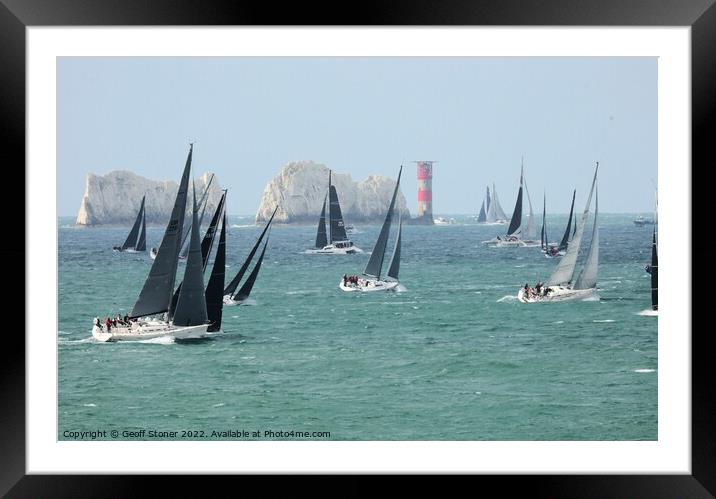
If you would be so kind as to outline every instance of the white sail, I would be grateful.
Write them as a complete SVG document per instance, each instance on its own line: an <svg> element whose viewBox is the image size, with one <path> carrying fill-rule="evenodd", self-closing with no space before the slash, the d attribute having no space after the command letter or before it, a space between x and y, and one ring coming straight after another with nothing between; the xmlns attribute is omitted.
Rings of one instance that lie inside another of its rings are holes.
<svg viewBox="0 0 716 499"><path fill-rule="evenodd" d="M570 284L574 273L584 228L589 214L589 209L596 182L598 166L597 164L590 192L586 205L574 236L570 243L566 253L562 258L546 283L549 286L553 286L566 284Z"/></svg>
<svg viewBox="0 0 716 499"><path fill-rule="evenodd" d="M505 221L508 220L507 216L503 210L499 202L498 196L493 182L493 189L490 210L493 210L494 206L494 218L493 222L501 220ZM489 222L489 216L488 219Z"/></svg>
<svg viewBox="0 0 716 499"><path fill-rule="evenodd" d="M598 270L599 246L598 213L598 187L595 190L595 212L594 216L592 238L589 249L587 259L581 272L574 285L574 289L588 289L596 287Z"/></svg>
<svg viewBox="0 0 716 499"><path fill-rule="evenodd" d="M523 234L523 239L528 240L536 240L536 230L535 226L533 208L531 202L531 200L527 186L526 179L522 179L524 180L525 193L526 191L528 201L529 211L526 230Z"/></svg>

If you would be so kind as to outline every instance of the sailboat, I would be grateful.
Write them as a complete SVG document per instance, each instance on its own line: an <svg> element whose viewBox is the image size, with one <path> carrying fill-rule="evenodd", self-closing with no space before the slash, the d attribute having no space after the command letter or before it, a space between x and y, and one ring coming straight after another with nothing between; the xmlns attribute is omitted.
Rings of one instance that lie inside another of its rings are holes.
<svg viewBox="0 0 716 499"><path fill-rule="evenodd" d="M477 219L477 223L487 223L487 213L489 212L490 200L490 192L489 185L486 189L486 196L482 203Z"/></svg>
<svg viewBox="0 0 716 499"><path fill-rule="evenodd" d="M486 224L507 224L509 221L500 204L496 189L493 182L492 196L490 199L489 190L488 186L488 196L486 206L487 213L486 214Z"/></svg>
<svg viewBox="0 0 716 499"><path fill-rule="evenodd" d="M241 288L237 289L255 254L264 237L267 233L278 208L277 205L267 223L243 264L235 276L223 291L223 300L224 304L230 306L239 305L245 301L249 296L255 283L257 277L262 264L268 242L268 236L266 236L266 241L258 260L249 276Z"/></svg>
<svg viewBox="0 0 716 499"><path fill-rule="evenodd" d="M565 255L560 261L545 285L538 285L539 288L532 289L527 285L519 290L517 296L518 300L524 303L563 301L588 298L596 293L596 284L598 269L599 239L598 220L598 191L596 186L598 167L597 163L589 196L574 238L570 244ZM595 212L592 233L592 237L583 269L573 283L573 279L583 233L587 220L593 194L595 198Z"/></svg>
<svg viewBox="0 0 716 499"><path fill-rule="evenodd" d="M314 249L305 250L309 254L354 254L362 251L348 238L336 190L331 181L331 170L329 170L329 182L327 196L324 200L318 225L315 245ZM327 234L326 230L326 200L328 200L328 224L329 230Z"/></svg>
<svg viewBox="0 0 716 499"><path fill-rule="evenodd" d="M121 252L141 252L146 251L146 226L145 203L145 196L143 196L137 216L131 230L124 243L120 246L113 247L113 250Z"/></svg>
<svg viewBox="0 0 716 499"><path fill-rule="evenodd" d="M398 287L399 283L398 279L400 262L402 233L402 216L399 220L398 232L393 253L387 274L385 279L381 279L381 273L390 231L391 223L402 172L402 165L401 165L395 187L382 228L365 269L361 278L356 277L352 282L345 274L339 283L339 289L348 292L368 292L394 290Z"/></svg>
<svg viewBox="0 0 716 499"><path fill-rule="evenodd" d="M523 189L524 183L523 167L522 165L518 193L515 205L506 236L502 237L498 236L488 241L483 241L484 244L493 245L497 247L523 247L528 245L521 239L522 231ZM495 193L493 189L493 198Z"/></svg>
<svg viewBox="0 0 716 499"><path fill-rule="evenodd" d="M99 341L131 341L151 339L160 337L187 338L194 338L203 336L211 324L208 314L203 277L203 263L198 222L198 211L195 192L193 196L192 211L192 224L189 251L181 288L176 303L172 301L176 276L182 231L184 223L193 148L193 143L190 148L172 213L154 261L140 293L127 320L105 326L95 317L92 332L93 337Z"/></svg>
<svg viewBox="0 0 716 499"><path fill-rule="evenodd" d="M535 247L538 245L538 241L536 239L536 230L535 226L533 209L529 192L526 180L523 176L525 192L527 196L529 211L527 219L527 225L523 233L523 242L525 247Z"/></svg>
<svg viewBox="0 0 716 499"><path fill-rule="evenodd" d="M652 245L651 263L647 266L647 270L651 277L651 303L653 311L658 311L658 256L656 234L656 227L654 227Z"/></svg>
<svg viewBox="0 0 716 499"><path fill-rule="evenodd" d="M576 190L574 190L567 225L562 238L559 244L549 244L543 250L545 257L550 258L560 257L565 255L569 245L573 239L577 229L576 218L576 214L574 214L574 206L576 195Z"/></svg>

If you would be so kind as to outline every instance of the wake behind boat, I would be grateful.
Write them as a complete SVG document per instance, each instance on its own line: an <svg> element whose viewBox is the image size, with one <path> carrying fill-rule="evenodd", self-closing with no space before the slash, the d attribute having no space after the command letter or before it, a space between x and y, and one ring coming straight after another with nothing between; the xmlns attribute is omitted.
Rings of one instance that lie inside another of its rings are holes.
<svg viewBox="0 0 716 499"><path fill-rule="evenodd" d="M533 289L527 284L518 291L517 297L519 301L524 303L565 301L588 298L596 294L596 287L598 268L599 233L598 226L598 193L596 189L598 166L597 162L592 185L585 209L575 235L564 256L558 264L546 284L538 283ZM595 212L593 224L592 238L584 266L576 281L572 282L584 228L588 217L593 193L595 197Z"/></svg>
<svg viewBox="0 0 716 499"><path fill-rule="evenodd" d="M362 253L363 251L359 248L348 238L336 190L331 181L331 170L329 170L329 183L327 195L329 202L329 231L327 236L326 229L326 197L324 200L318 225L315 244L315 248L306 250L306 254L349 254Z"/></svg>
<svg viewBox="0 0 716 499"><path fill-rule="evenodd" d="M372 252L363 274L366 277L350 276L344 275L339 284L340 289L347 292L369 292L395 290L399 284L398 279L400 262L402 231L402 216L399 220L399 227L395 245L386 279L381 279L381 271L387 246L395 203L399 188L402 169L401 165L396 184L381 231Z"/></svg>
<svg viewBox="0 0 716 499"><path fill-rule="evenodd" d="M221 282L210 280L209 286L204 289L203 274L206 261L202 254L202 246L200 242L196 195L193 196L192 211L192 224L187 262L184 272L184 279L175 292L174 287L184 221L193 148L192 143L188 156L170 219L148 276L130 315L123 320L118 318L112 321L107 317L104 326L98 318L94 319L92 334L95 339L102 342L127 341L138 341L162 337L185 338L197 338L212 330L218 330L221 323L221 300L217 312L215 287L223 287L223 263L219 254L224 249L220 243L212 275L221 271ZM221 262L221 269L217 269L217 262ZM207 244L207 258L210 246ZM222 237L225 231L225 218Z"/></svg>

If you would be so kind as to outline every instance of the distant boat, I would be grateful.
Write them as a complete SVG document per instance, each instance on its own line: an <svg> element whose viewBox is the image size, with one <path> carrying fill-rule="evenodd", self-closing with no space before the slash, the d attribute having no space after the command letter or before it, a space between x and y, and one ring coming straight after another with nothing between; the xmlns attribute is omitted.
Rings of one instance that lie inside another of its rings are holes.
<svg viewBox="0 0 716 499"><path fill-rule="evenodd" d="M486 210L487 210L485 223L490 224L505 224L509 222L506 215L501 207L494 183L493 182L492 196L490 197L488 186L488 190Z"/></svg>
<svg viewBox="0 0 716 499"><path fill-rule="evenodd" d="M477 223L487 223L487 214L489 210L490 200L490 191L488 185L486 192L486 196L482 203L477 219Z"/></svg>
<svg viewBox="0 0 716 499"><path fill-rule="evenodd" d="M499 247L524 247L529 245L521 238L523 228L522 225L523 198L524 178L522 165L518 193L515 205L508 229L507 233L504 237L498 236L490 240L484 241L482 243ZM495 194L493 188L493 199Z"/></svg>
<svg viewBox="0 0 716 499"><path fill-rule="evenodd" d="M658 256L656 234L656 226L653 232L651 264L648 267L648 271L651 276L651 295L652 311L658 311Z"/></svg>
<svg viewBox="0 0 716 499"><path fill-rule="evenodd" d="M633 220L633 223L638 226L650 225L654 225L655 223L654 219L646 218L643 216L637 216L637 218Z"/></svg>
<svg viewBox="0 0 716 499"><path fill-rule="evenodd" d="M545 257L551 258L559 256L558 247L555 243L549 243L546 221L546 192L543 197L543 212L541 233L540 246L542 251L545 255Z"/></svg>
<svg viewBox="0 0 716 499"><path fill-rule="evenodd" d="M328 223L329 229L328 234L326 231L326 197L324 200L318 225L315 244L315 248L307 250L306 253L311 254L354 254L362 251L348 238L336 190L331 181L331 170L329 170L329 182L327 196L329 203Z"/></svg>
<svg viewBox="0 0 716 499"><path fill-rule="evenodd" d="M251 263L255 255L257 250L268 230L277 211L278 207L277 205L267 223L241 267L233 279L226 287L223 292L223 300L224 304L229 306L240 305L248 299L255 283L263 261L268 242L268 235L261 253L252 271L242 286L236 291L244 275Z"/></svg>
<svg viewBox="0 0 716 499"><path fill-rule="evenodd" d="M543 248L543 252L547 258L553 258L560 257L565 255L571 240L573 239L577 229L576 218L576 214L574 214L574 206L576 194L576 190L574 190L567 225L560 243L558 245L554 244L549 244L547 248Z"/></svg>
<svg viewBox="0 0 716 499"><path fill-rule="evenodd" d="M596 287L598 268L599 240L598 217L598 193L596 187L598 164L597 163L590 193L575 236L563 258L559 262L546 284L541 286L540 290L529 288L527 285L519 290L517 296L518 300L524 303L563 301L588 298L596 293ZM586 223L593 193L595 198L595 212L593 224L592 237L584 267L574 283L573 278L579 252L579 248Z"/></svg>
<svg viewBox="0 0 716 499"><path fill-rule="evenodd" d="M434 224L437 225L452 225L456 223L455 219L453 218L437 217L434 220Z"/></svg>
<svg viewBox="0 0 716 499"><path fill-rule="evenodd" d="M538 241L536 239L536 231L534 219L534 215L526 179L523 176L525 192L527 196L529 211L527 219L527 225L523 232L522 236L522 240L525 244L526 247L535 247L538 245Z"/></svg>
<svg viewBox="0 0 716 499"><path fill-rule="evenodd" d="M126 322L122 320L105 328L99 318L95 318L92 330L93 337L99 341L131 341L151 339L161 337L186 338L194 338L203 336L212 324L208 314L203 277L203 265L198 223L198 210L195 193L193 197L192 210L192 225L189 251L180 293L175 304L172 299L181 243L181 236L184 223L193 148L191 145L171 215L155 259L136 302Z"/></svg>
<svg viewBox="0 0 716 499"><path fill-rule="evenodd" d="M140 208L132 228L124 243L120 246L113 247L114 251L125 252L141 252L146 251L146 227L145 204L145 196L143 196L140 206Z"/></svg>
<svg viewBox="0 0 716 499"><path fill-rule="evenodd" d="M381 273L390 231L396 199L399 188L402 169L401 165L395 188L388 209L386 216L379 235L363 274L365 277L356 278L356 282L352 282L344 275L339 284L340 289L347 292L369 292L395 290L399 284L398 279L400 263L402 232L402 216L399 220L399 226L393 253L386 278L381 280Z"/></svg>

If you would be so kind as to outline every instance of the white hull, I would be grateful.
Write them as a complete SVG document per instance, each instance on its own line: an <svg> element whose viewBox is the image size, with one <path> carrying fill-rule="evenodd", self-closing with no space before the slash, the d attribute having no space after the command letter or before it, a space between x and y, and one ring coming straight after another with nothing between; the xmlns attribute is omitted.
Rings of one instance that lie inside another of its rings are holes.
<svg viewBox="0 0 716 499"><path fill-rule="evenodd" d="M343 255L350 254L363 253L363 250L355 246L344 248L337 248L332 245L329 245L321 249L306 250L305 254L326 254Z"/></svg>
<svg viewBox="0 0 716 499"><path fill-rule="evenodd" d="M520 288L517 297L520 302L524 303L553 302L567 301L588 298L595 295L596 291L595 288L576 290L565 286L550 286L551 292L546 296L530 294L530 297L525 296L524 288Z"/></svg>
<svg viewBox="0 0 716 499"><path fill-rule="evenodd" d="M374 279L367 279L359 278L357 285L350 284L344 285L342 278L339 284L339 288L344 291L349 292L373 292L394 290L399 285L399 281L385 281Z"/></svg>
<svg viewBox="0 0 716 499"><path fill-rule="evenodd" d="M248 299L246 300L234 300L229 296L231 295L224 295L223 298L223 304L226 306L236 306L244 304Z"/></svg>
<svg viewBox="0 0 716 499"><path fill-rule="evenodd" d="M146 340L163 337L171 337L180 339L195 338L201 337L207 332L208 324L193 326L175 326L169 323L157 321L153 321L140 324L134 323L131 327L125 326L120 326L112 327L110 333L103 327L93 326L92 334L95 339L102 342L129 341L137 341Z"/></svg>

